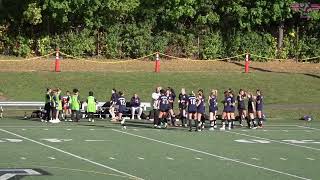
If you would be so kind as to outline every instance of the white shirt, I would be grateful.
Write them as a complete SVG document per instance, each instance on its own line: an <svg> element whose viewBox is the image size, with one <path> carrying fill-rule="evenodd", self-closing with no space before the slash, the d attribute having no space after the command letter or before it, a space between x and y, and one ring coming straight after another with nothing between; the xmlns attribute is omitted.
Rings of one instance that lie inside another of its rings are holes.
<svg viewBox="0 0 320 180"><path fill-rule="evenodd" d="M155 92L153 93L152 94L152 99L153 109L158 109L158 103L157 102L161 94L156 92Z"/></svg>

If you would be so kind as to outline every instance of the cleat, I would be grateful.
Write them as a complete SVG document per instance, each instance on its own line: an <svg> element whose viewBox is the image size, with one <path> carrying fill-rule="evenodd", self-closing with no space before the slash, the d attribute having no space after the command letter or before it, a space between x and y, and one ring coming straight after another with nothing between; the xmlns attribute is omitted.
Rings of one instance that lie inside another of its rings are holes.
<svg viewBox="0 0 320 180"><path fill-rule="evenodd" d="M214 131L214 127L210 127L209 130L210 131Z"/></svg>
<svg viewBox="0 0 320 180"><path fill-rule="evenodd" d="M122 126L122 129L125 130L127 129L126 126Z"/></svg>
<svg viewBox="0 0 320 180"><path fill-rule="evenodd" d="M159 127L155 124L154 127L155 128Z"/></svg>
<svg viewBox="0 0 320 180"><path fill-rule="evenodd" d="M217 127L217 125L215 125L212 127L216 129Z"/></svg>
<svg viewBox="0 0 320 180"><path fill-rule="evenodd" d="M228 130L231 130L233 128L229 127L228 126Z"/></svg>
<svg viewBox="0 0 320 180"><path fill-rule="evenodd" d="M220 129L221 131L225 131L225 127L221 127Z"/></svg>
<svg viewBox="0 0 320 180"><path fill-rule="evenodd" d="M89 119L88 122L91 122L91 119Z"/></svg>
<svg viewBox="0 0 320 180"><path fill-rule="evenodd" d="M95 122L95 120L93 118L91 122Z"/></svg>
<svg viewBox="0 0 320 180"><path fill-rule="evenodd" d="M250 129L257 129L257 127L253 127Z"/></svg>
<svg viewBox="0 0 320 180"><path fill-rule="evenodd" d="M187 124L183 124L185 125L183 126L187 128L189 126Z"/></svg>
<svg viewBox="0 0 320 180"><path fill-rule="evenodd" d="M164 123L164 128L167 128L168 124L169 123Z"/></svg>

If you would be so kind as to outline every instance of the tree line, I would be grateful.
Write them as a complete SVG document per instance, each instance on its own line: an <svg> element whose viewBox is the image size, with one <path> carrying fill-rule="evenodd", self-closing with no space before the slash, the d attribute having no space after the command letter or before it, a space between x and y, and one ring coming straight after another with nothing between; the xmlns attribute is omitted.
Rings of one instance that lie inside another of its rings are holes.
<svg viewBox="0 0 320 180"><path fill-rule="evenodd" d="M21 56L23 57L44 55L58 47L64 52L71 55L82 57L89 57L94 56L106 58L136 58L158 51L174 56L201 59L211 59L228 57L248 52L261 56L273 58L298 59L320 56L320 10L311 7L315 4L320 4L319 0L310 1L304 0L211 0L163 0L159 1L143 0L0 0L0 54ZM255 60L264 60L256 58Z"/></svg>

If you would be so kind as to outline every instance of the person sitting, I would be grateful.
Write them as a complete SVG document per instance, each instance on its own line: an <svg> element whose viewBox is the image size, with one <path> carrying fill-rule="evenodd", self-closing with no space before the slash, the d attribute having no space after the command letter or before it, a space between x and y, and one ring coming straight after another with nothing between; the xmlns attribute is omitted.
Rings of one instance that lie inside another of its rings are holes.
<svg viewBox="0 0 320 180"><path fill-rule="evenodd" d="M138 112L137 117L140 121L141 120L141 116L142 112L143 111L141 107L140 108L141 102L139 96L135 93L133 97L131 99L131 110L132 118L130 119L134 119L135 113L137 110Z"/></svg>

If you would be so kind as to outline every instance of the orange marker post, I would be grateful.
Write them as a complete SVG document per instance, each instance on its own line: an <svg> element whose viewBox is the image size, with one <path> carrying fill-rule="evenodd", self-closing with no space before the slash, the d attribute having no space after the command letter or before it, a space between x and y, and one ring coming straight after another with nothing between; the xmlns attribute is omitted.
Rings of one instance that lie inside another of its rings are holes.
<svg viewBox="0 0 320 180"><path fill-rule="evenodd" d="M60 48L57 48L56 51L55 67L55 72L61 72L60 65L59 49Z"/></svg>
<svg viewBox="0 0 320 180"><path fill-rule="evenodd" d="M160 72L160 63L159 52L156 53L155 67L155 72L158 73Z"/></svg>
<svg viewBox="0 0 320 180"><path fill-rule="evenodd" d="M246 53L245 60L245 73L249 73L249 68L250 58L250 54L248 53Z"/></svg>

